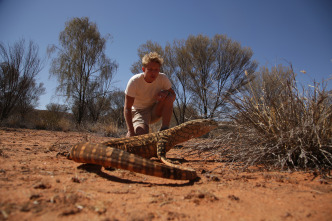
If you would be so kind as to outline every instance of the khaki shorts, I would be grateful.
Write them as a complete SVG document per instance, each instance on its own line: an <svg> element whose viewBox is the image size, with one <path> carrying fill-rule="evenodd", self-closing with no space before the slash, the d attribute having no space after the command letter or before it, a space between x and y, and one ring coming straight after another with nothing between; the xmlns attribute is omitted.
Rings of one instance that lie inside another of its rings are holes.
<svg viewBox="0 0 332 221"><path fill-rule="evenodd" d="M155 112L156 104L154 104L154 105L148 108L142 109L138 109L132 110L133 122L134 129L135 128L140 124L144 124L148 126L148 125L156 122L160 120L161 117L156 115Z"/></svg>

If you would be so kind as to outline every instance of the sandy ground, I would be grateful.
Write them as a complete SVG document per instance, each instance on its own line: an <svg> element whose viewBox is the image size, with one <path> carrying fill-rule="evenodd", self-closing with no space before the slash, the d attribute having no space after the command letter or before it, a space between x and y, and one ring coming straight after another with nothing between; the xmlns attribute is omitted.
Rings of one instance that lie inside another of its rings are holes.
<svg viewBox="0 0 332 221"><path fill-rule="evenodd" d="M100 142L111 139L92 134L73 132L58 132L21 129L0 128L0 220L112 220L214 220L332 220L332 188L331 181L312 173L297 173L266 172L260 171L248 173L241 173L226 168L222 163L211 160L205 160L196 155L188 157L183 155L183 149L172 149L167 156L181 160L184 166L196 169L201 179L194 183L157 178L122 170L106 170L97 166L84 165L68 160L62 156L56 156L59 151L68 150L72 144L82 141ZM183 143L185 148L188 143Z"/></svg>

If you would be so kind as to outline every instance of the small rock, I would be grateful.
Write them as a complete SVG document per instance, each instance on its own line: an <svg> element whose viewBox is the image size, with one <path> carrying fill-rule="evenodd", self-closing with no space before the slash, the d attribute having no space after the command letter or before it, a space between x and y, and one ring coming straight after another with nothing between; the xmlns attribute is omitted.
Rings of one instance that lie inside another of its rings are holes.
<svg viewBox="0 0 332 221"><path fill-rule="evenodd" d="M51 185L43 183L39 183L34 186L32 187L35 189L47 189L51 188Z"/></svg>
<svg viewBox="0 0 332 221"><path fill-rule="evenodd" d="M205 197L205 194L203 193L199 193L198 195L199 196L197 197L201 199Z"/></svg>
<svg viewBox="0 0 332 221"><path fill-rule="evenodd" d="M81 183L81 180L80 179L76 177L72 177L72 181L77 183Z"/></svg>
<svg viewBox="0 0 332 221"><path fill-rule="evenodd" d="M240 198L234 195L229 195L228 198L235 201L239 201L240 199Z"/></svg>
<svg viewBox="0 0 332 221"><path fill-rule="evenodd" d="M211 176L210 178L212 181L219 182L221 180L216 176Z"/></svg>
<svg viewBox="0 0 332 221"><path fill-rule="evenodd" d="M80 209L76 207L77 208L69 209L68 209L64 211L59 215L63 216L67 216L76 214L80 212L82 210Z"/></svg>
<svg viewBox="0 0 332 221"><path fill-rule="evenodd" d="M288 218L292 217L292 214L288 212L284 215L284 218Z"/></svg>
<svg viewBox="0 0 332 221"><path fill-rule="evenodd" d="M42 196L39 194L32 194L29 199L31 200L40 198Z"/></svg>

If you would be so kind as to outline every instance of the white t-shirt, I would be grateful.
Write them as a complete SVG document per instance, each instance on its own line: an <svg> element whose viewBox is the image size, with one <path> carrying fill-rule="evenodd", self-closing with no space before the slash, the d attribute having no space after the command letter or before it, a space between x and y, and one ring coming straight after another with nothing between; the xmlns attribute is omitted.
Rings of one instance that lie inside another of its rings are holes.
<svg viewBox="0 0 332 221"><path fill-rule="evenodd" d="M166 90L170 89L172 85L170 81L165 74L161 73L159 73L158 78L157 76L156 80L151 83L146 82L144 79L144 73L140 73L133 76L129 81L126 88L125 93L127 95L135 98L133 106L134 109L142 109L147 108L153 105L156 101L156 95L162 90Z"/></svg>

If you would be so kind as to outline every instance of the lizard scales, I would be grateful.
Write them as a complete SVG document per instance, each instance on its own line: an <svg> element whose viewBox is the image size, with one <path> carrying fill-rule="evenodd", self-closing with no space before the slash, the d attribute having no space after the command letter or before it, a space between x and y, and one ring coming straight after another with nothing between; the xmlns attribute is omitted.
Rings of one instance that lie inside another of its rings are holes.
<svg viewBox="0 0 332 221"><path fill-rule="evenodd" d="M76 145L70 150L69 158L77 162L97 164L107 167L114 167L148 175L171 179L184 180L190 180L194 179L198 176L195 171L191 169L172 164L166 157L166 153L175 145L193 138L202 136L218 126L216 121L209 119L200 119L198 120L189 121L170 129L159 132L148 134L127 138L116 138L100 144L82 143ZM152 157L157 157L165 164L157 163L148 159Z"/></svg>

